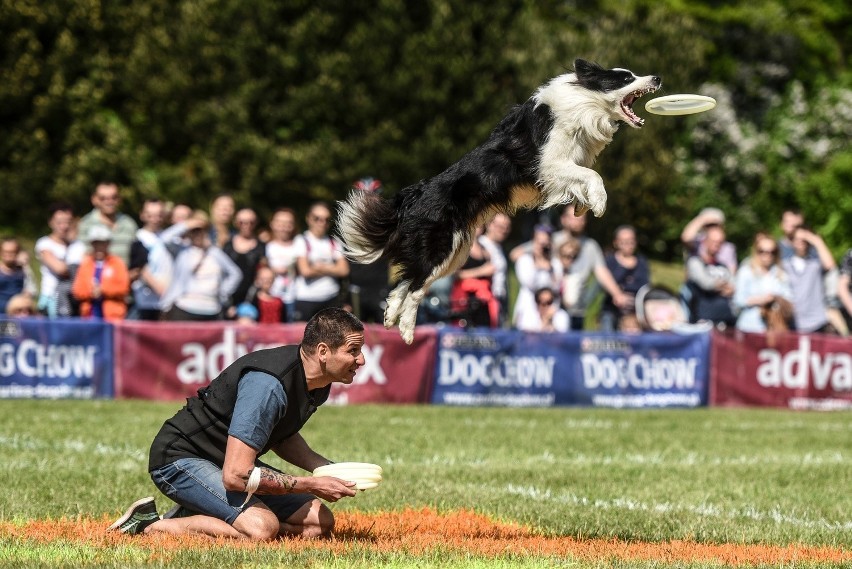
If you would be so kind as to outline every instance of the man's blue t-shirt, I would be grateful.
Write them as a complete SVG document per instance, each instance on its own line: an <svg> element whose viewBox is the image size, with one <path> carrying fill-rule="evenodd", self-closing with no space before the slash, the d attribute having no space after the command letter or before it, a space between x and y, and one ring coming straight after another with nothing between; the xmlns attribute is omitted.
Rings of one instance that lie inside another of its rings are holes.
<svg viewBox="0 0 852 569"><path fill-rule="evenodd" d="M272 375L258 371L250 371L241 378L238 387L237 399L228 434L238 439L258 451L264 448L274 428L284 415L286 408L287 400L282 384Z"/></svg>

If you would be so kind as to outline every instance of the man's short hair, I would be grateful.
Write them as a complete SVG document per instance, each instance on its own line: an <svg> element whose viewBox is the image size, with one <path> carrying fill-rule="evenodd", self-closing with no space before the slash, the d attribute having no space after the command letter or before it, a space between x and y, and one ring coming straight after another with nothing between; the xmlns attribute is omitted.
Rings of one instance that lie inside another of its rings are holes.
<svg viewBox="0 0 852 569"><path fill-rule="evenodd" d="M314 354L319 343L324 343L334 350L344 345L346 336L353 333L363 332L364 327L360 320L353 314L340 308L327 308L318 312L307 322L301 346L305 353Z"/></svg>

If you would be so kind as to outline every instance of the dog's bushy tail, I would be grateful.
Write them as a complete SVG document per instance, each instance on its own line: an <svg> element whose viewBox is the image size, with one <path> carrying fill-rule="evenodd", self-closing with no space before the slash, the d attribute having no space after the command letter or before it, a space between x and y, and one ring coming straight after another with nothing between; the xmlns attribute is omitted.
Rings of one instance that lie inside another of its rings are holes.
<svg viewBox="0 0 852 569"><path fill-rule="evenodd" d="M357 190L352 190L345 201L338 202L337 230L344 244L346 256L351 260L359 263L366 264L376 261L381 257L398 225L397 212L393 201L385 199L376 193Z"/></svg>

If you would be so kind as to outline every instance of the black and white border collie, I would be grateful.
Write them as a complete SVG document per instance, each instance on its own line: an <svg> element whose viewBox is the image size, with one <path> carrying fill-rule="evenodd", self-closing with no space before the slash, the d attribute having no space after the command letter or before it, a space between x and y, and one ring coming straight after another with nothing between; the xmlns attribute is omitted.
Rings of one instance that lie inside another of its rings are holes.
<svg viewBox="0 0 852 569"><path fill-rule="evenodd" d="M631 107L640 96L657 90L661 84L660 76L638 76L626 69L608 69L578 58L574 63L574 72L558 76L538 89L528 101L514 107L492 132L489 139L438 175L402 189L393 199L386 199L373 192L352 191L346 200L339 204L337 228L349 258L362 264L385 258L395 267L399 283L389 295L383 323L389 328L398 323L403 340L412 343L418 305L432 282L455 271L467 258L476 227L486 223L497 211L512 214L519 209L541 209L576 201L578 215L590 210L598 217L606 210L607 196L601 176L590 168L623 121L637 129L645 122L634 113Z"/></svg>

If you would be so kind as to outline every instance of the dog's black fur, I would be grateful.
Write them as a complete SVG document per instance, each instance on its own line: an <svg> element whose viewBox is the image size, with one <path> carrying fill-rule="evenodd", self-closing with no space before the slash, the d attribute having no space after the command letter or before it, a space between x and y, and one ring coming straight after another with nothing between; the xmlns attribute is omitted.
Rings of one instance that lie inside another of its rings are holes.
<svg viewBox="0 0 852 569"><path fill-rule="evenodd" d="M518 208L543 208L576 200L580 213L589 209L602 216L607 200L600 175L589 169L599 152L607 145L621 120L637 128L644 122L632 112L631 105L640 95L656 90L661 82L658 76L639 77L624 69L607 70L583 60L575 61L575 73L560 76L540 88L528 101L511 109L493 131L486 142L437 175L405 188L389 201L374 193L353 191L340 206L337 226L350 258L364 264L384 257L396 267L399 284L389 296L384 323L389 328L398 322L404 339L411 343L418 304L431 282L456 270L467 257L476 227L498 212L514 213Z"/></svg>

